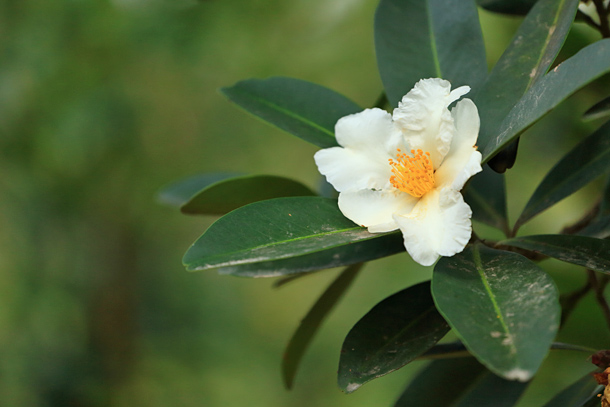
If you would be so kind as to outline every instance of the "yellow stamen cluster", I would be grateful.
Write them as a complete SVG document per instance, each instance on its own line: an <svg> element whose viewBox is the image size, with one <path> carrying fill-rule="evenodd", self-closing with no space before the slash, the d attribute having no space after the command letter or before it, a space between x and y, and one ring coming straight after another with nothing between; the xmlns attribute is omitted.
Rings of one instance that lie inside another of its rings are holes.
<svg viewBox="0 0 610 407"><path fill-rule="evenodd" d="M415 197L420 197L429 191L434 188L434 169L430 160L430 152L424 152L420 149L411 151L412 156L402 153L400 149L397 149L396 161L389 159L389 163L392 167L392 171L394 175L390 177L391 184L398 189Z"/></svg>

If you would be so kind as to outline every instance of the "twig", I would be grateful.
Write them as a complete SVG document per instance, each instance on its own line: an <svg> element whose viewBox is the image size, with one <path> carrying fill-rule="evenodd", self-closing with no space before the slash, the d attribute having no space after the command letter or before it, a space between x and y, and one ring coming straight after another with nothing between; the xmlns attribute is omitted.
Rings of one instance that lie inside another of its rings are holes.
<svg viewBox="0 0 610 407"><path fill-rule="evenodd" d="M562 311L560 326L563 326L580 300L592 289L590 276L589 274L589 278L583 287L571 293L568 293L562 296L560 300Z"/></svg>
<svg viewBox="0 0 610 407"><path fill-rule="evenodd" d="M595 293L595 297L601 309L607 324L610 330L610 307L605 297L604 292L605 289L610 280L608 276L604 275L598 280L596 273L592 270L586 270L589 274L589 283L593 289Z"/></svg>
<svg viewBox="0 0 610 407"><path fill-rule="evenodd" d="M601 200L598 200L588 212L584 214L582 218L575 222L574 224L566 226L561 230L560 234L576 234L590 224L591 221L595 219L595 218L599 213L601 204Z"/></svg>

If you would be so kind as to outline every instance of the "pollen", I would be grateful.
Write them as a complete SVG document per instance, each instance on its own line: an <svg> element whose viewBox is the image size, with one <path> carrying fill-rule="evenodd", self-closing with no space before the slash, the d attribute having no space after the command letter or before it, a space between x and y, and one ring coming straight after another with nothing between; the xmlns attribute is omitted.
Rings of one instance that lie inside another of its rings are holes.
<svg viewBox="0 0 610 407"><path fill-rule="evenodd" d="M434 169L430 159L430 153L422 151L421 149L415 150L411 150L411 155L404 153L399 149L397 149L396 159L389 159L389 163L392 167L393 174L390 178L391 184L398 189L411 195L419 198L434 188Z"/></svg>

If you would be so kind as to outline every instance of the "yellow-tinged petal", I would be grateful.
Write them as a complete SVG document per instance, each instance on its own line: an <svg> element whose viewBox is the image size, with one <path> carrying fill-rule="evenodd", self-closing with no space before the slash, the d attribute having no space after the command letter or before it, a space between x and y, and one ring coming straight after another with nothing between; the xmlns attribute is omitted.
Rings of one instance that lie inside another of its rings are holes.
<svg viewBox="0 0 610 407"><path fill-rule="evenodd" d="M394 128L390 114L380 109L367 109L362 112L344 117L337 122L335 129L337 140L341 147L336 147L320 150L313 156L319 170L338 192L366 189L387 189L391 187L389 179L392 174L391 169L387 164L387 160L395 154L396 149L402 145L402 140L399 133Z"/></svg>
<svg viewBox="0 0 610 407"><path fill-rule="evenodd" d="M478 111L474 103L469 99L465 99L457 103L451 112L455 126L456 131L451 144L451 148L440 166L435 173L435 183L438 188L450 187L456 190L461 190L467 180L472 176L482 170L481 165L481 154L477 150L475 145L477 140L480 124Z"/></svg>
<svg viewBox="0 0 610 407"><path fill-rule="evenodd" d="M441 256L452 256L460 252L464 249L470 238L472 231L470 218L472 214L470 207L465 203L461 194L450 188L445 188L441 190L435 190L423 196L409 214L395 214L394 219L402 232L405 246L408 252L415 261L425 266L432 265Z"/></svg>
<svg viewBox="0 0 610 407"><path fill-rule="evenodd" d="M369 232L374 233L388 232L397 229L398 227L393 218L393 214L399 211L410 211L418 201L418 199L399 191L385 191L362 190L358 191L343 192L339 196L339 208L346 217L359 225L368 227Z"/></svg>
<svg viewBox="0 0 610 407"><path fill-rule="evenodd" d="M461 87L451 91L451 85L448 81L437 78L423 79L416 83L413 89L406 94L393 112L393 120L402 133L410 149L420 149L430 153L434 168L438 168L449 150L455 130L452 116L448 109L450 104L468 92L470 88L466 86Z"/></svg>

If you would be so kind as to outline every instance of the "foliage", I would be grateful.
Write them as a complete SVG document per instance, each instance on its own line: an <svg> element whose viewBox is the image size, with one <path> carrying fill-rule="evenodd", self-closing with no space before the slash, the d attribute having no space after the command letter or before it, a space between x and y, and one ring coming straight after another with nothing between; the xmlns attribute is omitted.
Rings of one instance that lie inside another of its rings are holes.
<svg viewBox="0 0 610 407"><path fill-rule="evenodd" d="M579 134L582 141L562 158L542 180L513 227L509 227L504 176L491 171L504 172L516 163L519 137L534 137L525 131L575 93L610 71L610 38L601 39L567 55L560 53L577 14L578 0L541 0L537 2L479 1L479 5L492 11L526 15L512 41L487 75L484 44L475 1L435 0L380 0L375 16L375 49L384 92L376 107L393 108L419 78L438 77L450 80L453 86L469 85L482 118L478 146L489 165L466 186L465 197L472 209L476 229L466 250L436 262L430 281L407 287L381 301L352 328L343 344L338 372L338 385L349 394L371 380L392 372L435 349L435 361L420 372L395 405L422 405L422 392L444 393L452 372L460 371L459 397L447 397L443 405L492 405L513 406L536 374L568 316L582 295L592 290L610 325L610 309L603 293L610 273L610 246L607 241L608 191L600 191L598 202L582 211L582 220L571 226L558 218L554 234L516 235L524 224L608 171L608 123L589 135ZM286 277L344 265L349 266L315 304L288 346L285 356L284 380L291 388L297 366L321 321L349 287L363 263L403 251L399 233L372 233L345 218L332 198L312 197L312 192L293 180L258 176L230 176L210 174L200 183L172 185L162 193L174 197L184 213L223 214L188 250L183 261L188 270L216 270L223 274L251 277ZM338 93L306 81L276 77L262 80L250 79L222 89L224 95L249 113L320 148L336 146L332 127L341 117L360 111L356 104ZM549 257L574 265L589 277L585 288L572 288L560 298L552 273L536 264ZM560 398L570 399L570 405L580 406L594 398L592 380L585 378L569 387L555 389L563 393L547 405L561 405ZM467 351L468 359L454 361L452 350L434 347L450 329ZM600 24L585 19L605 36L609 7L595 0L604 10ZM501 231L507 238L498 242L485 235L495 233L479 226L485 224ZM585 114L604 116L603 102Z"/></svg>

